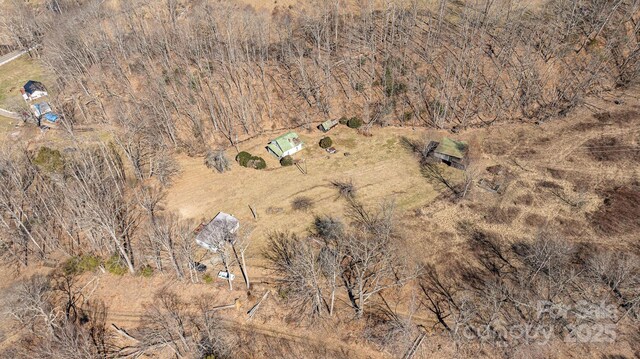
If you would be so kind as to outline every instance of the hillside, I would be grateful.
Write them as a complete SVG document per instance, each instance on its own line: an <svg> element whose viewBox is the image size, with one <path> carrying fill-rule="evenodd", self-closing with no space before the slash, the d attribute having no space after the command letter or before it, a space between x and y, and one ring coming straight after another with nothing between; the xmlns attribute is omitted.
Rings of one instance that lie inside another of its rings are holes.
<svg viewBox="0 0 640 359"><path fill-rule="evenodd" d="M0 21L1 39L18 48L42 46L0 69L0 106L29 109L18 90L25 80L42 80L50 92L46 100L62 120L51 128L39 127L35 115L23 121L0 118L0 302L0 357L85 358L157 357L162 358L422 358L483 357L633 358L639 356L640 239L640 3L635 1L435 2L393 1L96 1L0 2L9 16ZM280 159L266 151L268 142L291 131L291 147L303 142L302 150ZM239 219L239 229L211 220L221 211ZM316 126L333 119L337 125L325 133ZM433 142L456 147L453 152Z"/></svg>

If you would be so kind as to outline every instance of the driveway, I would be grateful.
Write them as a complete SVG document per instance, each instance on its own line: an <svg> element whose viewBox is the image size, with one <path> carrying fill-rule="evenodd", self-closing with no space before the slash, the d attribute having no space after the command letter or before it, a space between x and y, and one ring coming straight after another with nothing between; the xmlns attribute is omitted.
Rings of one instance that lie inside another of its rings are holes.
<svg viewBox="0 0 640 359"><path fill-rule="evenodd" d="M0 66L1 66L14 60L27 53L30 50L17 50L12 52L11 52L2 56L0 56Z"/></svg>
<svg viewBox="0 0 640 359"><path fill-rule="evenodd" d="M2 109L0 109L0 116L10 118L19 120L21 118L20 114L6 110Z"/></svg>

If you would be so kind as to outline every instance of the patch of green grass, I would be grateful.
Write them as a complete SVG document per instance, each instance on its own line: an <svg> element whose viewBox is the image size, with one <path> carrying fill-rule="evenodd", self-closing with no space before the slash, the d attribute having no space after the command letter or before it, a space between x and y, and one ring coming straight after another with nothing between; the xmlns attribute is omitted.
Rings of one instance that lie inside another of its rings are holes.
<svg viewBox="0 0 640 359"><path fill-rule="evenodd" d="M68 275L75 274L79 274L90 271L94 271L100 264L100 260L98 257L91 255L85 255L81 256L75 256L66 261L63 266L63 271Z"/></svg>
<svg viewBox="0 0 640 359"><path fill-rule="evenodd" d="M64 165L64 160L60 152L60 151L44 146L39 149L39 150L33 162L42 168L50 172L62 172Z"/></svg>
<svg viewBox="0 0 640 359"><path fill-rule="evenodd" d="M210 274L204 274L202 277L203 282L206 282L204 283L209 284L213 283L214 279L213 278Z"/></svg>
<svg viewBox="0 0 640 359"><path fill-rule="evenodd" d="M49 85L48 90L51 90L51 82L53 77L46 72L38 60L30 58L27 54L17 59L0 67L0 106L11 107L11 104L21 103L22 99L20 89L28 80L35 80L43 82L45 86Z"/></svg>
<svg viewBox="0 0 640 359"><path fill-rule="evenodd" d="M153 276L154 271L152 267L148 265L146 265L142 267L139 272L139 275L146 278Z"/></svg>
<svg viewBox="0 0 640 359"><path fill-rule="evenodd" d="M127 268L126 267L122 262L121 257L117 254L113 254L107 261L105 264L105 268L108 272L113 274L122 276L123 275L127 272Z"/></svg>

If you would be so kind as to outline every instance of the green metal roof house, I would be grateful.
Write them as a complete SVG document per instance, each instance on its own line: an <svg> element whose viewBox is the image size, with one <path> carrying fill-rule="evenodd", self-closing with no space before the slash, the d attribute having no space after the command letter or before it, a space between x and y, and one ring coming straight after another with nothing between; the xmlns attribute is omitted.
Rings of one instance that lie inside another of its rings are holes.
<svg viewBox="0 0 640 359"><path fill-rule="evenodd" d="M303 149L303 142L299 138L298 134L294 132L289 132L285 134L280 136L269 142L266 148L268 152L269 152L275 156L279 159L285 156L291 155Z"/></svg>
<svg viewBox="0 0 640 359"><path fill-rule="evenodd" d="M466 142L453 140L445 136L437 145L433 151L433 156L456 168L463 169L466 167L466 156L468 148L468 144Z"/></svg>

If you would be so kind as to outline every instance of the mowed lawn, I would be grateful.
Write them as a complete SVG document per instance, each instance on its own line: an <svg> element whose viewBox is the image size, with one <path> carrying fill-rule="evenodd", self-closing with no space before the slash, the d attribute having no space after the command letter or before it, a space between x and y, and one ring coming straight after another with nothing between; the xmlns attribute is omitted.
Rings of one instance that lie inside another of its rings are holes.
<svg viewBox="0 0 640 359"><path fill-rule="evenodd" d="M220 211L231 213L240 219L242 225L251 225L254 229L252 239L263 238L269 231L278 230L304 231L312 222L314 215L332 215L344 218L345 200L340 198L330 181L341 180L353 180L357 190L356 198L367 206L377 206L384 201L394 201L399 211L414 209L433 200L438 194L421 174L418 163L411 153L401 145L400 137L421 138L421 131L393 128L375 129L372 137L366 137L344 126L339 126L328 133L339 153L329 155L317 145L324 135L318 131L298 131L307 148L293 156L305 160L307 175L303 174L295 166L281 167L275 158L268 154L264 148L269 138L255 139L241 145L240 149L264 157L269 167L265 170L243 169L234 161L231 171L221 174L205 166L202 158L179 157L182 173L176 177L168 193L165 203L167 209L179 213L183 218L209 219ZM291 201L301 195L313 200L313 208L305 212L292 210ZM258 219L253 219L249 205L257 209ZM228 158L233 159L236 151L228 151ZM256 251L260 246L253 246Z"/></svg>
<svg viewBox="0 0 640 359"><path fill-rule="evenodd" d="M21 103L22 99L20 90L25 83L29 80L35 80L43 82L47 86L51 80L51 76L46 72L38 61L29 57L27 54L7 64L0 66L0 107L9 109Z"/></svg>

